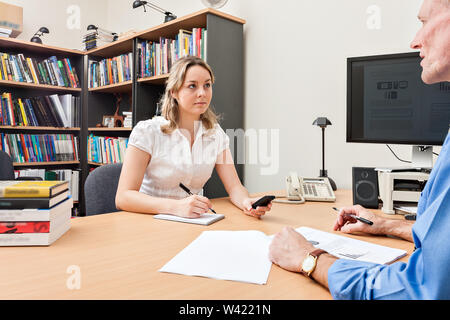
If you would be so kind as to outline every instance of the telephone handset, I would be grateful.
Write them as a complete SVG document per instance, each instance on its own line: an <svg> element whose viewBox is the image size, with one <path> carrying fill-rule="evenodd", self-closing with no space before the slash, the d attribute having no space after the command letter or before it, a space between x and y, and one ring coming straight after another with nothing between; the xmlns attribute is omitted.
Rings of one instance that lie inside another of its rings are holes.
<svg viewBox="0 0 450 320"><path fill-rule="evenodd" d="M311 178L306 178L298 177L297 172L291 172L286 178L286 195L285 199L276 199L272 201L274 202L296 204L300 204L306 201L325 201L334 202L336 198L330 183L327 177Z"/></svg>

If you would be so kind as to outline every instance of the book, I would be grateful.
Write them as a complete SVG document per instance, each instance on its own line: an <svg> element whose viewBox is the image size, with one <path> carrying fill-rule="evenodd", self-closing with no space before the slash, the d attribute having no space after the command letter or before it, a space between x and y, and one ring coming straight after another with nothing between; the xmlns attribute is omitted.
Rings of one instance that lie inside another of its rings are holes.
<svg viewBox="0 0 450 320"><path fill-rule="evenodd" d="M224 218L224 214L214 214L204 213L206 214L201 214L199 218L185 218L173 215L163 214L158 214L154 216L155 219L159 219L172 221L188 223L204 225L209 225Z"/></svg>
<svg viewBox="0 0 450 320"><path fill-rule="evenodd" d="M0 234L21 233L46 233L50 232L50 221L37 221L35 222L0 222Z"/></svg>
<svg viewBox="0 0 450 320"><path fill-rule="evenodd" d="M0 198L0 210L3 209L46 209L50 208L59 203L67 198L69 194L69 190L66 190L57 195L50 198Z"/></svg>
<svg viewBox="0 0 450 320"><path fill-rule="evenodd" d="M46 246L50 245L58 239L67 232L71 228L70 219L63 224L62 224L52 232L46 233L33 233L11 234L0 234L0 246Z"/></svg>
<svg viewBox="0 0 450 320"><path fill-rule="evenodd" d="M0 198L20 198L35 197L39 198L52 197L64 190L68 189L68 181L25 181L9 180L5 180L0 182Z"/></svg>
<svg viewBox="0 0 450 320"><path fill-rule="evenodd" d="M66 200L55 205L50 208L44 209L10 209L6 210L4 209L0 210L0 221L5 222L20 222L45 221L54 222L58 220L62 217L66 217L66 213L71 211L73 204L73 198L67 198Z"/></svg>

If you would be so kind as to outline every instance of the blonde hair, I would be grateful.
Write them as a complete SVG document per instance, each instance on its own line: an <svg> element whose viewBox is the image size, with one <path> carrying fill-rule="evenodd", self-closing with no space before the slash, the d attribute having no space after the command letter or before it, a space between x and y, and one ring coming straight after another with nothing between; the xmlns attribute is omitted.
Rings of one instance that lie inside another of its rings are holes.
<svg viewBox="0 0 450 320"><path fill-rule="evenodd" d="M169 121L169 123L161 126L162 133L171 134L174 130L178 128L179 114L179 110L178 103L172 93L178 92L182 86L188 69L193 66L200 66L206 69L210 73L211 79L211 83L214 83L214 76L211 67L203 60L197 57L191 56L186 56L176 61L171 68L169 76L166 82L165 94L162 97L160 102L162 106L162 116ZM218 118L210 106L209 106L205 113L200 116L200 119L207 130L212 129L218 121Z"/></svg>

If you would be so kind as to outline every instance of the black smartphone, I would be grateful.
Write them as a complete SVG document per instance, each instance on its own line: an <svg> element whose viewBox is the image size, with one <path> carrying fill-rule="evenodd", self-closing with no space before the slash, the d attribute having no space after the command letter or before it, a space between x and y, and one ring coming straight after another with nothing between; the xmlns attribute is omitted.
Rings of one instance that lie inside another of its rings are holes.
<svg viewBox="0 0 450 320"><path fill-rule="evenodd" d="M255 202L252 204L252 208L255 209L259 206L264 207L268 205L271 201L275 199L275 196L271 195L266 195L259 199Z"/></svg>

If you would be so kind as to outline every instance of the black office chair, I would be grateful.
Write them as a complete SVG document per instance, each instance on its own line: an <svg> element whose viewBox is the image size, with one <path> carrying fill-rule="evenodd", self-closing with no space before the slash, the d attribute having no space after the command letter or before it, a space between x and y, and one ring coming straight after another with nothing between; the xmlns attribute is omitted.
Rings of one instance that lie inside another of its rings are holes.
<svg viewBox="0 0 450 320"><path fill-rule="evenodd" d="M5 152L1 150L0 151L0 180L43 180L42 179L41 177L19 177L16 179L15 178L13 163L13 162L9 155Z"/></svg>
<svg viewBox="0 0 450 320"><path fill-rule="evenodd" d="M85 182L84 189L86 209L86 216L113 212L120 211L116 208L115 199L119 179L122 167L121 163L116 164L110 164L101 166L90 172Z"/></svg>

